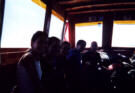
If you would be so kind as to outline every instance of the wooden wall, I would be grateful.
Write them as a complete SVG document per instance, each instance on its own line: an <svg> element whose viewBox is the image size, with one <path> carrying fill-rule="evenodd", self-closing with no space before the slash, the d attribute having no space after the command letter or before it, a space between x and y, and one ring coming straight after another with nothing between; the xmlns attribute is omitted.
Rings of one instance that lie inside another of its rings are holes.
<svg viewBox="0 0 135 93"><path fill-rule="evenodd" d="M0 48L0 63L1 65L5 65L14 64L18 62L21 57L26 51L28 49L24 48Z"/></svg>

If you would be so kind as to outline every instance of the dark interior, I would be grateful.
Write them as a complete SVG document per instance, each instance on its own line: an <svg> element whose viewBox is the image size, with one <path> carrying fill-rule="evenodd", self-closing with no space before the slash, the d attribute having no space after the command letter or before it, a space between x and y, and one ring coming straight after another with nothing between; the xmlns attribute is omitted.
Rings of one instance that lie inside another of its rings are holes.
<svg viewBox="0 0 135 93"><path fill-rule="evenodd" d="M123 61L128 63L131 64L131 61L128 59L133 58L135 47L134 48L124 47L111 47L112 41L113 25L113 21L118 20L135 20L135 1L133 0L40 0L44 2L47 6L44 25L44 31L49 32L49 27L50 23L51 15L52 10L54 10L58 13L64 18L64 22L69 21L70 31L71 31L70 38L70 42L73 49L75 46L75 25L76 23L93 22L103 21L103 30L102 47L99 48L99 50L103 50L104 54L105 52L108 57L109 55L109 59L103 58L103 64L106 68L107 67L115 61L115 57L117 59L116 55L120 54L126 56L125 59L121 57ZM20 48L0 48L0 91L5 91L0 93L10 93L15 85L16 85L16 65L20 58L26 51L28 49ZM4 8L5 0L0 0L0 43L1 41L2 28L4 13ZM131 67L127 67L126 71L133 68ZM109 75L112 72L108 72ZM111 91L114 88L110 88ZM112 87L111 84L110 87Z"/></svg>

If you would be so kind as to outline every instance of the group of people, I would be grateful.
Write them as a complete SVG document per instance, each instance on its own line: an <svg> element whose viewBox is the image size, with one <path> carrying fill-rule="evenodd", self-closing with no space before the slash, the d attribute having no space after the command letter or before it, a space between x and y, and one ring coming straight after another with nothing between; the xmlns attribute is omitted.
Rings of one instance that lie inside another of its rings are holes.
<svg viewBox="0 0 135 93"><path fill-rule="evenodd" d="M97 93L99 92L104 93L111 92L116 89L123 89L121 90L128 88L131 89L130 85L132 84L126 83L124 84L125 80L127 82L133 82L135 78L135 70L127 69L125 71L124 69L121 61L119 57L118 60L115 60L115 66L111 72L107 67L101 66L103 65L101 57L97 50L98 47L97 42L93 41L91 44L90 49L86 50L85 51L86 42L83 40L79 40L77 43L75 48L71 48L70 43L66 42L61 42L58 38L54 37L52 37L48 38L47 34L45 32L39 31L33 35L33 36L31 40L31 49L28 50L21 58L17 65L17 93ZM124 77L129 74L129 76L130 80ZM131 88L134 89L134 87ZM126 84L126 88L125 87Z"/></svg>
<svg viewBox="0 0 135 93"><path fill-rule="evenodd" d="M76 48L72 49L71 50L70 43L66 42L61 42L58 38L54 37L52 37L48 38L46 33L45 32L37 31L33 36L31 40L31 49L28 50L21 58L17 66L17 81L18 89L19 93L62 93L67 92L72 93L86 91L91 91L96 92L97 88L101 89L102 84L100 87L94 84L97 84L91 82L97 82L99 86L100 85L102 80L100 80L98 74L99 74L96 68L98 62L100 62L100 55L96 52L97 48L97 44L96 42L92 42L91 46L91 50L87 51L88 52L83 53L84 48L85 50L86 42L83 40L79 40L77 43ZM92 76L89 75L90 72Z"/></svg>

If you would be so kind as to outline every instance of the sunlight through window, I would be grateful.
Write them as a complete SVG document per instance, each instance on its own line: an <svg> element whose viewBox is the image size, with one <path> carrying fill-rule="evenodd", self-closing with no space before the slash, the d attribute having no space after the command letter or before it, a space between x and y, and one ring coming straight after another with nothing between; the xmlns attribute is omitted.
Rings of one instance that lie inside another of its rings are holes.
<svg viewBox="0 0 135 93"><path fill-rule="evenodd" d="M54 15L52 13L51 18L50 29L49 33L49 37L56 37L61 40L62 35L61 37L62 34L62 31L64 23L63 21L58 18Z"/></svg>
<svg viewBox="0 0 135 93"><path fill-rule="evenodd" d="M100 23L99 25L98 23L96 24L85 26L86 25L80 26L76 26L75 29L75 34L76 40L75 38L76 44L78 40L85 40L87 43L86 47L89 48L90 46L92 41L95 41L99 44L97 45L101 47L102 45L102 24Z"/></svg>
<svg viewBox="0 0 135 93"><path fill-rule="evenodd" d="M4 48L30 48L30 44L32 35L37 31L39 30L43 31L44 22L45 14L45 9L36 4L37 3L32 2L32 0L5 0L5 10L4 19L2 35L1 47Z"/></svg>
<svg viewBox="0 0 135 93"><path fill-rule="evenodd" d="M134 24L130 24L130 21L127 25L127 23L124 24L124 20L123 23L115 23L114 21L113 31L112 46L113 47L135 47L135 42L134 38L135 32L135 22Z"/></svg>

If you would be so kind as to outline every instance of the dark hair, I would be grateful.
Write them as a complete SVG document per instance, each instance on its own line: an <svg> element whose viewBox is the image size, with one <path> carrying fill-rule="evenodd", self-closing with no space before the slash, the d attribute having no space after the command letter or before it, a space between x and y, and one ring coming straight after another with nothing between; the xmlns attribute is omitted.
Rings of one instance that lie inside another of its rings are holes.
<svg viewBox="0 0 135 93"><path fill-rule="evenodd" d="M48 50L50 55L53 56L57 56L55 55L59 54L60 48L60 40L58 38L54 37L50 37L49 39L48 46Z"/></svg>
<svg viewBox="0 0 135 93"><path fill-rule="evenodd" d="M63 42L62 42L61 46L66 45L70 46L70 43L66 41L65 41Z"/></svg>
<svg viewBox="0 0 135 93"><path fill-rule="evenodd" d="M97 43L98 42L95 41L91 42L91 45L97 45Z"/></svg>
<svg viewBox="0 0 135 93"><path fill-rule="evenodd" d="M56 37L50 37L49 40L49 45L53 45L51 44L56 45L60 46L60 40Z"/></svg>
<svg viewBox="0 0 135 93"><path fill-rule="evenodd" d="M82 44L86 45L86 42L83 40L79 40L77 43L77 45L81 45Z"/></svg>
<svg viewBox="0 0 135 93"><path fill-rule="evenodd" d="M47 34L46 33L41 31L38 31L35 33L34 34L32 37L31 42L35 42L38 38L42 36L46 38L47 38Z"/></svg>
<svg viewBox="0 0 135 93"><path fill-rule="evenodd" d="M69 47L71 47L69 42L65 41L63 43L62 41L61 48L63 47L63 46L69 49L71 48Z"/></svg>

